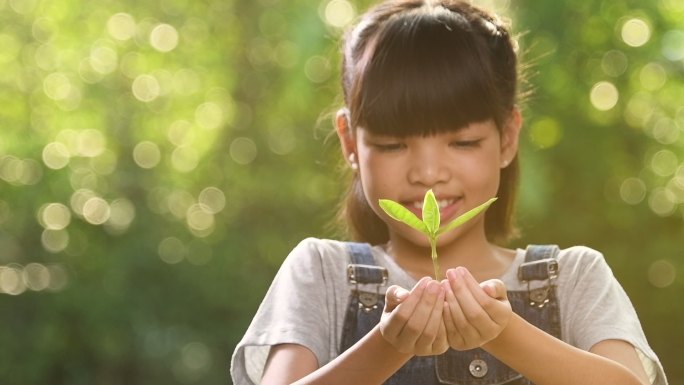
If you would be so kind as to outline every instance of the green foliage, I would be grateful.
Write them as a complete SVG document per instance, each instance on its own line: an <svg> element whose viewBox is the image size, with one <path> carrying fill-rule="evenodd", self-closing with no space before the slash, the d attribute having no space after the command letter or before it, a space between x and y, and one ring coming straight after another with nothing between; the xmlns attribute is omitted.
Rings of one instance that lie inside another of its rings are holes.
<svg viewBox="0 0 684 385"><path fill-rule="evenodd" d="M0 0L0 312L0 376L3 384L180 384L227 383L229 355L243 334L280 263L294 245L305 236L336 236L328 226L344 182L333 172L339 163L338 146L329 136L331 110L339 105L338 40L351 10L358 14L370 1L166 0L157 2L56 0ZM524 237L510 246L532 243L586 244L602 251L633 301L654 350L660 355L673 384L684 382L681 318L682 267L681 248L684 184L683 33L684 7L676 0L577 1L529 2L487 1L513 17L532 95L527 98L521 153L523 180L518 211Z"/></svg>

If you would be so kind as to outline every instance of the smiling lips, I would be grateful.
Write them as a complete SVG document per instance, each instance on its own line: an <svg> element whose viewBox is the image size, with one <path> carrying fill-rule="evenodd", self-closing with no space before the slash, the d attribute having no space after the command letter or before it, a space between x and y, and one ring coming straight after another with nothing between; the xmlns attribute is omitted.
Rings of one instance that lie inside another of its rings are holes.
<svg viewBox="0 0 684 385"><path fill-rule="evenodd" d="M438 200L437 202L440 209L440 210L445 208L456 201L455 199L444 199L442 200ZM416 201L411 204L415 209L422 210L424 202L422 201Z"/></svg>
<svg viewBox="0 0 684 385"><path fill-rule="evenodd" d="M437 200L438 205L440 212L440 223L446 223L448 219L453 217L460 206L456 203L460 202L463 198L451 198L447 199L441 199ZM401 202L406 207L418 217L422 219L423 200L418 201L413 201Z"/></svg>

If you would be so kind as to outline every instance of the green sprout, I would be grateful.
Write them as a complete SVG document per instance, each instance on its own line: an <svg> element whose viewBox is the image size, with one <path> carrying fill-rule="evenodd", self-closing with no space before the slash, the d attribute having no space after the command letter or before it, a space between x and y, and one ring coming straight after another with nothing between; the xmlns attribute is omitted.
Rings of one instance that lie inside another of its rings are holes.
<svg viewBox="0 0 684 385"><path fill-rule="evenodd" d="M433 192L431 189L426 192L422 209L422 220L401 204L388 199L379 199L379 206L392 218L409 226L419 231L428 237L431 247L431 254L435 275L435 279L439 279L440 275L440 270L437 255L436 245L439 235L450 231L465 223L489 207L497 198L495 197L459 216L445 226L440 227L440 216L439 205Z"/></svg>

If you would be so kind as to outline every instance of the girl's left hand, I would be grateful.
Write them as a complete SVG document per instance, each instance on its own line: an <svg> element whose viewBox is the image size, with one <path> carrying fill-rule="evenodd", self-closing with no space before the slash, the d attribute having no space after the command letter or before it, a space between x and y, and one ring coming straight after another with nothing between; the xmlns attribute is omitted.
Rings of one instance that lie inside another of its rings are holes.
<svg viewBox="0 0 684 385"><path fill-rule="evenodd" d="M503 283L497 279L485 281L479 284L467 269L463 267L447 270L447 280L443 280L442 284L446 292L443 314L449 344L451 348L462 351L479 347L496 338L504 329L507 325L512 313L511 306L507 298L506 289Z"/></svg>

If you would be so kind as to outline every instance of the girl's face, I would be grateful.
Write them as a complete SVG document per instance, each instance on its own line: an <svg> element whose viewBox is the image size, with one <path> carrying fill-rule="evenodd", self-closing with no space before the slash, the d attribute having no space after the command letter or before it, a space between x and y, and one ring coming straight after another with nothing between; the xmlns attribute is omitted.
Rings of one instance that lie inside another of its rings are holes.
<svg viewBox="0 0 684 385"><path fill-rule="evenodd" d="M374 211L388 226L391 239L404 238L420 246L429 246L427 237L415 230L388 217L379 206L378 200L382 198L400 202L420 218L424 194L429 189L433 189L440 206L441 223L445 224L497 194L500 177L500 169L508 164L517 150L518 129L507 127L501 134L492 120L471 124L458 130L427 136L412 136L406 137L378 136L362 128L357 128L354 142L356 155L358 159L358 170L366 199ZM484 235L484 216L480 216L457 230L440 237L440 245L452 241L461 233L475 229Z"/></svg>

